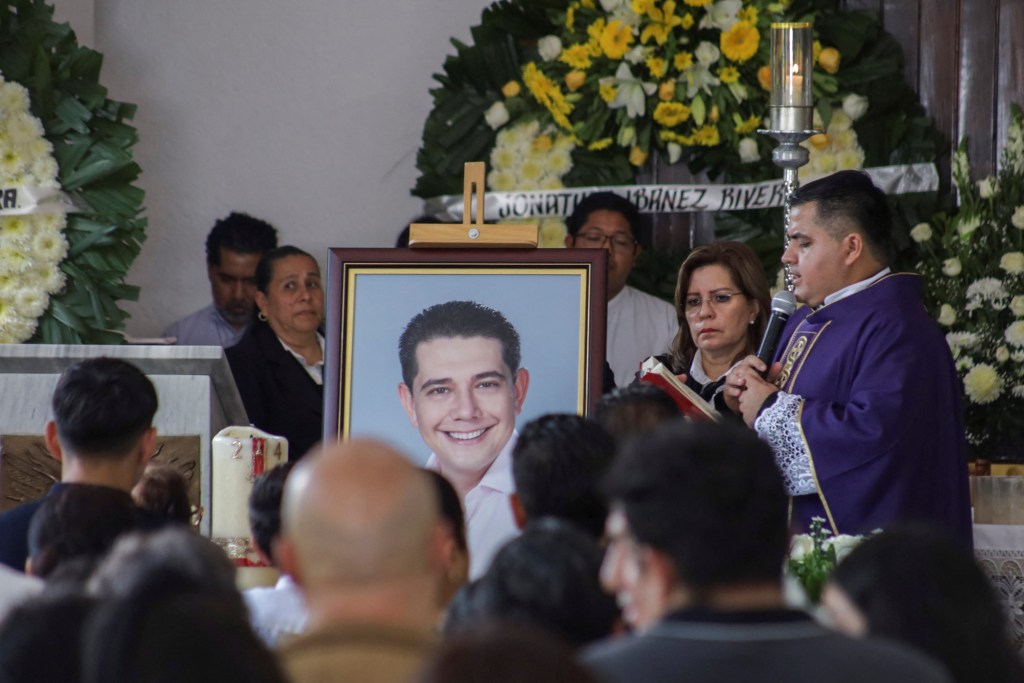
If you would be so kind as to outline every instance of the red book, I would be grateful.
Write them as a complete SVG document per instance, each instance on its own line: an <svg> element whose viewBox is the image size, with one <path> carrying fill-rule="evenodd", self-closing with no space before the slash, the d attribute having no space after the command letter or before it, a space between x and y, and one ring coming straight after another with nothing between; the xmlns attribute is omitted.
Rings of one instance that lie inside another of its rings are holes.
<svg viewBox="0 0 1024 683"><path fill-rule="evenodd" d="M706 422L710 421L715 422L721 421L721 415L717 410L683 382L656 358L650 357L641 364L640 373L640 381L650 383L664 390L674 399L680 410L686 417L694 421Z"/></svg>

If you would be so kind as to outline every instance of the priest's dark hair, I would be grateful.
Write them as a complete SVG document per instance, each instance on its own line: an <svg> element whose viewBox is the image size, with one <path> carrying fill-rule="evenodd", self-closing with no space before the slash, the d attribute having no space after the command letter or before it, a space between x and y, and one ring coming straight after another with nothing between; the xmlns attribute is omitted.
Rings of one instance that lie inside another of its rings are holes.
<svg viewBox="0 0 1024 683"><path fill-rule="evenodd" d="M404 382L410 389L419 370L415 352L419 345L437 338L461 338L482 337L498 340L502 348L502 359L514 376L520 365L521 344L519 334L501 312L473 301L449 301L428 307L412 318L403 331L398 342L399 357Z"/></svg>
<svg viewBox="0 0 1024 683"><path fill-rule="evenodd" d="M292 461L280 464L271 469L260 474L254 481L248 500L248 514L250 527L255 545L276 567L277 562L272 553L273 542L281 533L281 505L286 480L296 462Z"/></svg>
<svg viewBox="0 0 1024 683"><path fill-rule="evenodd" d="M853 169L837 172L799 187L790 198L791 208L811 203L815 204L817 222L834 238L838 239L855 229L862 234L873 257L884 265L888 265L895 257L895 244L892 233L892 222L891 211L885 193L875 185L867 174Z"/></svg>
<svg viewBox="0 0 1024 683"><path fill-rule="evenodd" d="M220 266L222 249L244 254L259 253L266 253L277 246L277 236L276 229L265 221L240 212L232 212L226 217L216 221L206 240L206 258L209 265Z"/></svg>
<svg viewBox="0 0 1024 683"><path fill-rule="evenodd" d="M614 457L615 443L600 425L574 414L547 414L528 422L522 429L512 451L512 470L516 493L528 521L551 516L573 524L598 539L603 535L607 506L598 489L600 481Z"/></svg>
<svg viewBox="0 0 1024 683"><path fill-rule="evenodd" d="M273 278L275 263L280 260L292 256L301 256L306 257L316 262L316 259L309 253L297 247L290 245L285 245L270 250L263 255L258 264L254 276L255 284L258 291L267 294L269 285Z"/></svg>
<svg viewBox="0 0 1024 683"><path fill-rule="evenodd" d="M636 205L628 199L618 194L608 191L604 191L589 194L578 203L571 214L566 220L566 224L569 235L575 238L592 213L601 210L605 210L619 213L626 219L630 226L633 238L638 241L642 241L646 236L646 224Z"/></svg>
<svg viewBox="0 0 1024 683"><path fill-rule="evenodd" d="M68 368L59 379L52 398L52 408L58 436L63 447L77 456L118 458L128 453L151 426L158 404L156 390L149 378L132 364L120 359L101 357L82 361Z"/></svg>
<svg viewBox="0 0 1024 683"><path fill-rule="evenodd" d="M672 563L681 583L692 591L698 604L703 589L728 586L740 583L779 580L788 546L787 497L770 448L749 429L728 425L690 423L678 418L626 442L605 478L605 489L612 507L620 507L636 540L664 554Z"/></svg>

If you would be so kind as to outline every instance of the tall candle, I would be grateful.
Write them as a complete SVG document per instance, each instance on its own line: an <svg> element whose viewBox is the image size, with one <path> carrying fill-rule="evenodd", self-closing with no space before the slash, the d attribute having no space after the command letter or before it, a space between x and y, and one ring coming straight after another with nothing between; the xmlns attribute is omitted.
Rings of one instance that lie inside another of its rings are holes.
<svg viewBox="0 0 1024 683"><path fill-rule="evenodd" d="M813 65L813 26L805 21L797 23L772 23L771 28L771 71L772 79L771 102L772 106L811 107L813 102L812 84L810 76Z"/></svg>
<svg viewBox="0 0 1024 683"><path fill-rule="evenodd" d="M253 427L232 426L222 430L213 438L211 452L211 500L210 504L211 536L237 564L253 564L250 529L248 519L248 499L256 476L263 472L287 461L288 445L286 439L266 433Z"/></svg>

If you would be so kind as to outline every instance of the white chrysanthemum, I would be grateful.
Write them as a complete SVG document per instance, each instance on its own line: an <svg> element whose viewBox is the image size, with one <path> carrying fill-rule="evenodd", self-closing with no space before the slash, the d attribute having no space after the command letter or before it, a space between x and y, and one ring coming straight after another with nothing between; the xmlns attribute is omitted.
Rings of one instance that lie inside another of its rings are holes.
<svg viewBox="0 0 1024 683"><path fill-rule="evenodd" d="M23 216L6 216L0 218L0 238L5 242L13 241L21 243L30 236L30 231L29 220Z"/></svg>
<svg viewBox="0 0 1024 683"><path fill-rule="evenodd" d="M0 87L0 113L19 113L27 110L29 102L29 95L27 89L17 83L11 82L4 82Z"/></svg>
<svg viewBox="0 0 1024 683"><path fill-rule="evenodd" d="M862 168L865 160L865 153L861 148L857 147L856 149L849 149L839 152L836 156L836 170L853 170Z"/></svg>
<svg viewBox="0 0 1024 683"><path fill-rule="evenodd" d="M52 294L57 294L63 289L65 282L65 275L62 270L55 265L51 264L38 264L33 270L32 274L40 284L41 288Z"/></svg>
<svg viewBox="0 0 1024 683"><path fill-rule="evenodd" d="M955 309L949 304L941 304L940 311L938 318L938 322L943 325L948 327L955 323L957 316Z"/></svg>
<svg viewBox="0 0 1024 683"><path fill-rule="evenodd" d="M959 275L962 271L962 265L959 259L955 257L943 260L942 272L946 275L952 277Z"/></svg>
<svg viewBox="0 0 1024 683"><path fill-rule="evenodd" d="M42 259L49 262L59 262L63 260L67 253L68 247L68 243L61 233L52 233L40 231L32 240L32 256L36 259Z"/></svg>
<svg viewBox="0 0 1024 683"><path fill-rule="evenodd" d="M44 313L48 304L48 299L44 293L36 289L23 289L15 294L13 301L15 309L22 317L33 319L37 318Z"/></svg>
<svg viewBox="0 0 1024 683"><path fill-rule="evenodd" d="M46 188L57 188L58 184L56 179L58 170L58 166L56 160L51 157L45 157L32 162L29 168L29 173L36 178L39 186Z"/></svg>
<svg viewBox="0 0 1024 683"><path fill-rule="evenodd" d="M988 302L1007 299L1010 296L1000 279L989 277L987 278L981 278L971 283L966 290L966 295L969 300L979 300Z"/></svg>
<svg viewBox="0 0 1024 683"><path fill-rule="evenodd" d="M847 114L842 111L834 111L828 129L829 134L832 135L851 129L852 124L851 118Z"/></svg>
<svg viewBox="0 0 1024 683"><path fill-rule="evenodd" d="M1020 384L1014 386L1011 390L1012 395L1017 398L1024 398L1024 385L1018 385Z"/></svg>
<svg viewBox="0 0 1024 683"><path fill-rule="evenodd" d="M494 191L501 192L507 192L516 189L516 177L511 171L504 169L496 169L488 173L487 182L488 186Z"/></svg>
<svg viewBox="0 0 1024 683"><path fill-rule="evenodd" d="M964 377L964 385L967 396L974 402L980 404L988 404L997 399L1001 393L1003 383L1001 378L994 368L990 365L982 363L974 366Z"/></svg>
<svg viewBox="0 0 1024 683"><path fill-rule="evenodd" d="M1011 358L1014 362L1019 363L1024 363L1024 351L1017 351L1012 353L1011 354Z"/></svg>
<svg viewBox="0 0 1024 683"><path fill-rule="evenodd" d="M558 218L544 218L540 223L540 227L539 246L545 248L556 248L564 246L567 233L567 228L563 220Z"/></svg>
<svg viewBox="0 0 1024 683"><path fill-rule="evenodd" d="M505 170L517 167L523 161L519 150L510 146L500 144L495 146L491 154L490 161L492 170Z"/></svg>
<svg viewBox="0 0 1024 683"><path fill-rule="evenodd" d="M970 332L955 332L946 334L946 340L948 345L952 351L956 352L962 349L966 349L971 348L976 345L979 339L977 334Z"/></svg>
<svg viewBox="0 0 1024 683"><path fill-rule="evenodd" d="M1024 346L1024 321L1016 321L1008 326L1004 333L1005 340L1011 345L1019 348Z"/></svg>
<svg viewBox="0 0 1024 683"><path fill-rule="evenodd" d="M17 275L23 273L33 265L23 249L16 248L12 246L5 245L0 247L0 270Z"/></svg>
<svg viewBox="0 0 1024 683"><path fill-rule="evenodd" d="M571 156L568 152L560 150L553 150L549 155L547 161L548 166L551 172L558 175L559 177L563 176L572 169L572 161Z"/></svg>
<svg viewBox="0 0 1024 683"><path fill-rule="evenodd" d="M930 224L923 222L916 225L911 229L910 234L911 238L916 242L921 243L925 242L931 239L933 234Z"/></svg>
<svg viewBox="0 0 1024 683"><path fill-rule="evenodd" d="M549 175L543 179L540 184L540 189L545 190L556 190L564 188L564 184L560 178L552 175Z"/></svg>
<svg viewBox="0 0 1024 683"><path fill-rule="evenodd" d="M851 128L847 128L839 130L835 130L830 126L828 132L828 136L833 150L837 152L854 148L858 143L858 139L856 134Z"/></svg>
<svg viewBox="0 0 1024 683"><path fill-rule="evenodd" d="M1010 353L1008 349L1004 346L999 346L996 350L995 357L998 362L1004 363L1010 360Z"/></svg>
<svg viewBox="0 0 1024 683"><path fill-rule="evenodd" d="M1024 317L1024 296L1017 295L1013 297L1009 303L1009 307L1015 317Z"/></svg>
<svg viewBox="0 0 1024 683"><path fill-rule="evenodd" d="M1000 268L1010 274L1018 274L1024 272L1024 253L1019 252L1009 252L1003 255L1000 261Z"/></svg>

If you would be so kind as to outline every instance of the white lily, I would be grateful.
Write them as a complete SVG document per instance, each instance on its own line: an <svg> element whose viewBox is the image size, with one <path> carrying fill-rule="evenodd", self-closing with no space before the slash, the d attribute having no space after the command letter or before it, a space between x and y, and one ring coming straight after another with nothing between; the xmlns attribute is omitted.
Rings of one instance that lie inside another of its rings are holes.
<svg viewBox="0 0 1024 683"><path fill-rule="evenodd" d="M653 95L657 90L657 84L653 82L645 82L633 76L629 66L626 62L621 62L614 77L607 77L600 80L602 85L610 83L618 89L613 101L609 104L609 108L614 109L625 107L630 118L644 115L647 96Z"/></svg>

